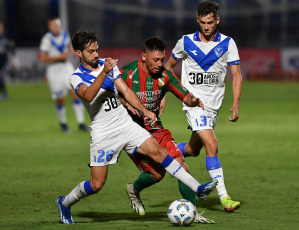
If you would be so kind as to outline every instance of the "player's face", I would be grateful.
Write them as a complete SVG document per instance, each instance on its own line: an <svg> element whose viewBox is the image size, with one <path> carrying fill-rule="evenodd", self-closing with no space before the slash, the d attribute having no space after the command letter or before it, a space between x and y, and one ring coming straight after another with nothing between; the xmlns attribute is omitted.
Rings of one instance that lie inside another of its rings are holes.
<svg viewBox="0 0 299 230"><path fill-rule="evenodd" d="M58 19L52 19L54 20L50 20L48 23L48 27L51 32L55 35L58 36L60 32L61 26L61 21Z"/></svg>
<svg viewBox="0 0 299 230"><path fill-rule="evenodd" d="M161 51L152 51L146 50L145 53L142 53L143 69L148 75L157 74L161 69L162 68L165 57L165 52Z"/></svg>
<svg viewBox="0 0 299 230"><path fill-rule="evenodd" d="M78 50L76 52L79 57L80 57L81 61L82 64L88 68L89 67L93 68L94 69L98 68L98 59L99 61L98 48L99 50L97 42L91 42L91 43L87 45L83 52L82 52Z"/></svg>
<svg viewBox="0 0 299 230"><path fill-rule="evenodd" d="M211 13L205 16L199 16L197 19L197 20L199 24L201 33L206 37L211 37L209 36L213 35L216 30L217 23L218 25L220 21L220 17L216 18L213 13Z"/></svg>

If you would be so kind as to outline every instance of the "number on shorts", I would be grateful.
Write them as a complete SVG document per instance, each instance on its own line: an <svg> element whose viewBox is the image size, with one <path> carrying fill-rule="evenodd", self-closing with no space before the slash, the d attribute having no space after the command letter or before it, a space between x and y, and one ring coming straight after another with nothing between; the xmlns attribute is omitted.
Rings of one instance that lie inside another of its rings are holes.
<svg viewBox="0 0 299 230"><path fill-rule="evenodd" d="M201 127L206 126L207 126L207 123L211 128L212 126L212 118L209 116L202 115L200 116L201 120L200 118L200 124L196 118L196 125Z"/></svg>
<svg viewBox="0 0 299 230"><path fill-rule="evenodd" d="M98 150L98 152L100 155L98 157L94 155L94 161L98 163L104 162L106 162L104 161L109 162L113 157L114 150L111 149L109 150L105 153L105 151L103 150Z"/></svg>

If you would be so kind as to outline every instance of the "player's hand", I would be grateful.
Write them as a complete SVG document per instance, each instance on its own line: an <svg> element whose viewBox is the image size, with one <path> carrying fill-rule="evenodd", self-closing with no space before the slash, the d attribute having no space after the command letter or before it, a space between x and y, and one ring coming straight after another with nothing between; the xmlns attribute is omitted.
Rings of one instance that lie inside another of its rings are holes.
<svg viewBox="0 0 299 230"><path fill-rule="evenodd" d="M191 93L190 92L191 100L192 104L195 106L201 107L204 111L204 105L202 101L198 98L197 98Z"/></svg>
<svg viewBox="0 0 299 230"><path fill-rule="evenodd" d="M229 121L236 122L237 121L239 117L238 110L238 106L233 106L230 110L231 113L232 111L233 115L228 117Z"/></svg>
<svg viewBox="0 0 299 230"><path fill-rule="evenodd" d="M164 111L165 107L165 103L166 101L165 96L164 96L160 103L160 115L162 115Z"/></svg>
<svg viewBox="0 0 299 230"><path fill-rule="evenodd" d="M131 110L131 113L138 116L138 117L142 117L141 116L138 110L133 107L128 103L127 102L126 107L130 112Z"/></svg>
<svg viewBox="0 0 299 230"><path fill-rule="evenodd" d="M109 57L106 59L106 61L104 65L104 69L103 70L105 74L106 72L107 76L116 65L117 65L118 59L113 59Z"/></svg>
<svg viewBox="0 0 299 230"><path fill-rule="evenodd" d="M157 121L156 114L150 111L146 112L148 113L144 113L144 117L145 116L149 118L149 122L151 126L155 125Z"/></svg>

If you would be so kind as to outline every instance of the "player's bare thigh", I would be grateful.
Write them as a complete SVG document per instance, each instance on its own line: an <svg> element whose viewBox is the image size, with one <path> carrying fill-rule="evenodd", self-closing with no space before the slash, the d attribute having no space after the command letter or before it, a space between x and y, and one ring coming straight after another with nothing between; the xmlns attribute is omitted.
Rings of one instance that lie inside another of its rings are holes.
<svg viewBox="0 0 299 230"><path fill-rule="evenodd" d="M91 172L90 183L94 191L97 192L101 190L105 183L107 178L108 172L108 165L104 165L106 166L92 166L91 168Z"/></svg>
<svg viewBox="0 0 299 230"><path fill-rule="evenodd" d="M150 158L155 162L161 164L165 158L168 154L166 150L162 147L159 144L154 138L148 138L138 147L137 152L137 153L141 154Z"/></svg>

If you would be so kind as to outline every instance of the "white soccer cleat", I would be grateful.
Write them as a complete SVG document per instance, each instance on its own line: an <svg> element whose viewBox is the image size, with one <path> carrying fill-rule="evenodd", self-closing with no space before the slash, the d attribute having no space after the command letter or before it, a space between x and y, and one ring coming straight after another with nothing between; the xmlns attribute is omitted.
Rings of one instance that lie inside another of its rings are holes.
<svg viewBox="0 0 299 230"><path fill-rule="evenodd" d="M205 212L204 211L200 213L199 214L196 210L196 215L194 221L196 223L209 224L213 224L217 223L213 220L206 218L203 216L201 215Z"/></svg>
<svg viewBox="0 0 299 230"><path fill-rule="evenodd" d="M131 184L127 184L127 189L126 189L128 196L130 200L130 204L131 206L138 215L145 215L145 210L144 205L140 197L140 193L134 189L134 188L133 184L129 183Z"/></svg>

